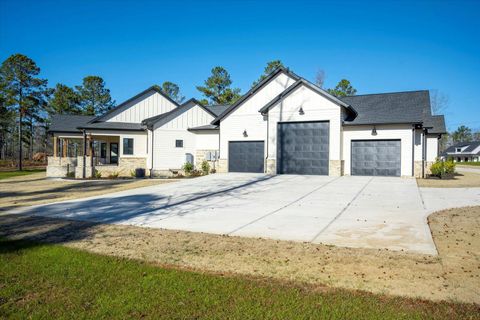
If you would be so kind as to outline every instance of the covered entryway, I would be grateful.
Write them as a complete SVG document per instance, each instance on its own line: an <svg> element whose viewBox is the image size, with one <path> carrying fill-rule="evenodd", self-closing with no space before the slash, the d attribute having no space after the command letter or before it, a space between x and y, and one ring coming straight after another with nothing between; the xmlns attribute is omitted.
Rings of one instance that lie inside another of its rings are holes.
<svg viewBox="0 0 480 320"><path fill-rule="evenodd" d="M277 142L277 172L280 174L300 174L323 175L328 175L329 171L329 122L288 122L284 123L278 123Z"/></svg>
<svg viewBox="0 0 480 320"><path fill-rule="evenodd" d="M229 172L241 172L264 173L264 141L229 141Z"/></svg>
<svg viewBox="0 0 480 320"><path fill-rule="evenodd" d="M401 176L401 140L358 140L351 142L351 175L374 176Z"/></svg>

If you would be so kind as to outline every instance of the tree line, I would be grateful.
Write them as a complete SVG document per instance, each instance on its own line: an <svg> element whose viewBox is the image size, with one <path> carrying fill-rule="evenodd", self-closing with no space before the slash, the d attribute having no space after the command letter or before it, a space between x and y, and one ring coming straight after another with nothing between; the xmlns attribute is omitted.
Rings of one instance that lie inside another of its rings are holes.
<svg viewBox="0 0 480 320"><path fill-rule="evenodd" d="M81 84L71 87L61 83L56 84L53 88L49 88L47 79L40 77L40 69L33 60L23 54L13 54L0 65L0 159L12 159L17 158L18 165L21 170L23 158L32 160L35 152L46 152L48 144L47 133L50 123L51 116L56 114L85 115L99 116L115 106L115 100L113 100L104 80L100 76L90 75L83 78ZM242 96L241 89L232 86L233 82L229 73L224 67L217 66L211 69L211 73L202 85L195 87L201 95L200 102L206 105L229 105L234 103ZM166 81L156 87L177 103L182 103L185 99L178 85L170 81ZM347 79L341 79L334 88L324 88L328 92L333 95L339 97L355 95L357 91ZM462 126L449 137L453 142L479 139L479 133L472 133L470 129ZM262 74L251 86L254 87L276 69L285 65L279 60L274 60L267 63ZM445 106L445 96L436 95L431 97L433 109L438 111ZM324 70L318 70L315 77L315 84L323 88L325 75Z"/></svg>

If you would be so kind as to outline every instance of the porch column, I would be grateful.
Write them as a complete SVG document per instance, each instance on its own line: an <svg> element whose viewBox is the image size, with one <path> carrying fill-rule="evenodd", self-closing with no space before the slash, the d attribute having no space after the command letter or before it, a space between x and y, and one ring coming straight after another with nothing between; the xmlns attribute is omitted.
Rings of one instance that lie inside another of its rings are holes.
<svg viewBox="0 0 480 320"><path fill-rule="evenodd" d="M62 157L64 157L65 158L67 154L67 145L66 140L64 137L62 140Z"/></svg>
<svg viewBox="0 0 480 320"><path fill-rule="evenodd" d="M57 155L57 137L53 136L53 155L56 159Z"/></svg>

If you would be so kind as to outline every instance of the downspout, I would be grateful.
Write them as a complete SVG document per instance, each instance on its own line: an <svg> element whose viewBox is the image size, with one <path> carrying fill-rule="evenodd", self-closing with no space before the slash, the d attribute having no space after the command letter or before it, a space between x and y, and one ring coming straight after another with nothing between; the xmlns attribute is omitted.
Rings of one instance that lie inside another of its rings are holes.
<svg viewBox="0 0 480 320"><path fill-rule="evenodd" d="M415 163L415 155L414 157L415 149L415 125L413 125L412 132L412 177L415 177L415 171L414 173Z"/></svg>
<svg viewBox="0 0 480 320"><path fill-rule="evenodd" d="M86 131L87 130L83 129L83 165L82 178L85 179L86 177L86 154L87 150L86 141Z"/></svg>
<svg viewBox="0 0 480 320"><path fill-rule="evenodd" d="M266 154L265 169L265 173L267 173L268 167L268 161L267 163L269 156L269 117L268 112L265 116L267 117L267 126L266 143Z"/></svg>
<svg viewBox="0 0 480 320"><path fill-rule="evenodd" d="M151 163L150 174L150 178L153 178L153 166L154 154L153 150L154 152L154 131L152 126L151 134L152 132L152 136L151 141L152 141L151 152Z"/></svg>
<svg viewBox="0 0 480 320"><path fill-rule="evenodd" d="M421 138L422 144L422 178L425 178L425 141L426 137L425 133L425 129L423 129L422 132L422 140Z"/></svg>

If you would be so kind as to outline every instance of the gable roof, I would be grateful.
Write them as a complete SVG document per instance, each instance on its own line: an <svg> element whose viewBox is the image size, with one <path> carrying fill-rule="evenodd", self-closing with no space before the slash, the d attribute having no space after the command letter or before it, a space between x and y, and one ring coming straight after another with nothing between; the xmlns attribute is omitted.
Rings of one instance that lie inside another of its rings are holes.
<svg viewBox="0 0 480 320"><path fill-rule="evenodd" d="M56 132L71 133L80 133L81 131L77 128L86 124L96 116L76 115L53 115L51 119L51 124L48 132L52 133Z"/></svg>
<svg viewBox="0 0 480 320"><path fill-rule="evenodd" d="M301 78L295 74L288 69L289 68L279 67L273 71L266 77L261 81L250 89L250 90L238 99L235 103L231 105L212 121L212 124L217 125L220 121L237 108L241 105L262 88L275 78L278 74L283 73L291 77L296 81Z"/></svg>
<svg viewBox="0 0 480 320"><path fill-rule="evenodd" d="M216 115L216 117L218 116L228 108L231 106L229 105L225 104L227 105L214 105L206 106L206 108L207 108L211 111Z"/></svg>
<svg viewBox="0 0 480 320"><path fill-rule="evenodd" d="M202 131L215 130L219 130L219 126L218 125L208 124L209 125L205 125L196 127L189 128L186 130L191 131Z"/></svg>
<svg viewBox="0 0 480 320"><path fill-rule="evenodd" d="M457 143L447 148L442 154L455 153L455 149L460 147L464 147L467 146L467 148L460 153L456 153L456 154L461 155L476 155L480 154L480 149L477 153L473 153L479 146L480 148L480 141L472 141L470 142L463 142Z"/></svg>
<svg viewBox="0 0 480 320"><path fill-rule="evenodd" d="M345 107L350 113L352 117L356 117L357 111L348 104L340 100L319 87L308 81L306 79L300 78L296 82L274 98L267 104L258 111L262 114L266 114L269 110L271 108L287 97L298 88L302 86L305 86L309 88L319 94L338 105Z"/></svg>
<svg viewBox="0 0 480 320"><path fill-rule="evenodd" d="M426 119L424 125L426 127L431 129L428 129L428 133L437 134L443 134L447 133L446 127L445 124L445 119L443 115L433 115Z"/></svg>
<svg viewBox="0 0 480 320"><path fill-rule="evenodd" d="M152 85L152 86L148 88L134 96L125 101L101 115L91 120L90 123L100 121L115 111L116 111L135 100L146 94L150 92L155 92L159 94L165 98L177 107L179 107L179 104L163 92L158 85Z"/></svg>
<svg viewBox="0 0 480 320"><path fill-rule="evenodd" d="M149 118L143 120L141 125L146 125L148 129L152 129L153 125L160 121L168 118L172 119L178 116L185 111L196 105L200 107L208 113L215 118L217 115L213 111L208 108L204 106L199 102L196 99L192 98L176 108L168 112Z"/></svg>

